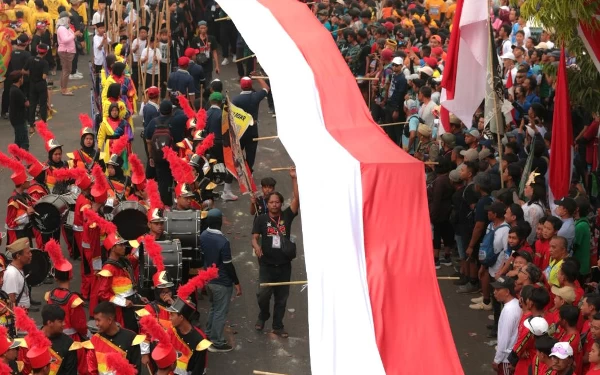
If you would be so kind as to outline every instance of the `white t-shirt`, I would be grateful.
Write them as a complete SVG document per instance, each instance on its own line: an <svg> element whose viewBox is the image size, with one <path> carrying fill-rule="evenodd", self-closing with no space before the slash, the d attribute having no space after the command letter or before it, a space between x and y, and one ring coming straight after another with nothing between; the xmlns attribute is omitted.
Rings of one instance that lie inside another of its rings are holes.
<svg viewBox="0 0 600 375"><path fill-rule="evenodd" d="M2 290L8 294L14 293L16 299L23 289L23 292L19 302L18 306L26 308L30 308L30 303L29 290L25 283L25 278L23 273L15 267L9 264L4 274L4 278L3 283Z"/></svg>
<svg viewBox="0 0 600 375"><path fill-rule="evenodd" d="M169 46L167 43L159 42L159 50L161 58L160 56L161 63L167 64L167 56L168 52L167 51Z"/></svg>
<svg viewBox="0 0 600 375"><path fill-rule="evenodd" d="M494 248L494 253L499 255L495 264L489 268L489 273L493 278L496 273L500 269L507 257L505 250L507 246L508 233L511 227L504 222L498 226L494 233L494 240L493 244ZM486 230L487 234L493 227L493 223L490 223ZM499 227L503 225L503 227Z"/></svg>
<svg viewBox="0 0 600 375"><path fill-rule="evenodd" d="M132 46L132 51L135 50L136 46L138 46L137 50L133 53L133 60L134 62L138 62L141 56L142 52L146 47L147 43L147 39L142 41L137 38L133 41Z"/></svg>
<svg viewBox="0 0 600 375"><path fill-rule="evenodd" d="M159 64L155 64L154 57L155 53L158 60L160 61L162 56L161 57L161 52L159 48L153 49L155 48L144 48L140 58L143 59L147 57L147 60L145 64L146 68L146 74L159 74Z"/></svg>
<svg viewBox="0 0 600 375"><path fill-rule="evenodd" d="M105 58L106 52L104 49L105 48L102 44L103 40L103 36L99 36L98 34L95 34L93 40L93 48L94 60L94 64L100 66L104 65ZM108 43L112 42L111 41L109 37L107 36Z"/></svg>
<svg viewBox="0 0 600 375"><path fill-rule="evenodd" d="M93 16L92 19L92 25L95 25L100 22L104 22L104 12L100 13L101 12L96 11Z"/></svg>

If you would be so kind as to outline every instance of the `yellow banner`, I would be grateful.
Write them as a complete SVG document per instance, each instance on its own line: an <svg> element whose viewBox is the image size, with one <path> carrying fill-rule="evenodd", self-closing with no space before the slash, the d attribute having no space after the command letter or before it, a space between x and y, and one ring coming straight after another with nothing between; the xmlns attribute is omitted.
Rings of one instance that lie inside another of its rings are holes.
<svg viewBox="0 0 600 375"><path fill-rule="evenodd" d="M253 126L254 125L252 116L238 107L234 105L229 102L229 110L231 111L232 117L236 126L237 134L240 139L249 126Z"/></svg>

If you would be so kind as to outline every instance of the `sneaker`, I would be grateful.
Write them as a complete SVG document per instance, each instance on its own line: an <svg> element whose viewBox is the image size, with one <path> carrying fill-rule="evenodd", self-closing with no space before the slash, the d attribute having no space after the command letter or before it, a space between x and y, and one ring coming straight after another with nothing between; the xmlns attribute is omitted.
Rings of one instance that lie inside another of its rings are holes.
<svg viewBox="0 0 600 375"><path fill-rule="evenodd" d="M78 72L72 75L77 76L83 78L83 74Z"/></svg>
<svg viewBox="0 0 600 375"><path fill-rule="evenodd" d="M470 301L475 304L478 303L483 302L483 296L475 298L470 299L472 300Z"/></svg>
<svg viewBox="0 0 600 375"><path fill-rule="evenodd" d="M445 256L445 257L441 259L440 263L445 266L452 266L453 264L451 258L449 256Z"/></svg>
<svg viewBox="0 0 600 375"><path fill-rule="evenodd" d="M208 347L208 351L214 353L220 353L229 352L233 350L233 347L227 344L218 345L212 344L212 345Z"/></svg>
<svg viewBox="0 0 600 375"><path fill-rule="evenodd" d="M439 260L435 260L435 264L434 262L436 270L440 269L441 267L440 262Z"/></svg>
<svg viewBox="0 0 600 375"><path fill-rule="evenodd" d="M71 74L69 76L70 81L71 80L79 80L83 78L82 76L79 76Z"/></svg>
<svg viewBox="0 0 600 375"><path fill-rule="evenodd" d="M469 305L469 308L475 310L481 310L490 311L492 310L492 306L491 302L488 304L483 303L483 301L477 303Z"/></svg>
<svg viewBox="0 0 600 375"><path fill-rule="evenodd" d="M453 285L460 286L465 285L470 281L464 275L460 275L458 280L454 280L453 283Z"/></svg>
<svg viewBox="0 0 600 375"><path fill-rule="evenodd" d="M492 314L493 315L488 315L488 319L492 321L494 321L494 315Z"/></svg>
<svg viewBox="0 0 600 375"><path fill-rule="evenodd" d="M229 60L226 58L224 58L221 65L224 66L225 66L229 64Z"/></svg>
<svg viewBox="0 0 600 375"><path fill-rule="evenodd" d="M237 58L235 54L232 55L232 60L230 61L234 62L238 59Z"/></svg>
<svg viewBox="0 0 600 375"><path fill-rule="evenodd" d="M469 283L459 287L456 291L457 293L462 294L477 293L479 290L478 286L473 284L469 282Z"/></svg>
<svg viewBox="0 0 600 375"><path fill-rule="evenodd" d="M230 191L223 191L221 195L221 199L222 199L225 201L235 201L239 198Z"/></svg>

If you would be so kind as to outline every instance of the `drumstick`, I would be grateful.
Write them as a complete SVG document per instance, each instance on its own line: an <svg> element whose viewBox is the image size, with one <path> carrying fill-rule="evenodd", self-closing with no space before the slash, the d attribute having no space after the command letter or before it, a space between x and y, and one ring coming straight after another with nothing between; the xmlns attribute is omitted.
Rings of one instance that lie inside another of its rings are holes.
<svg viewBox="0 0 600 375"><path fill-rule="evenodd" d="M13 315L15 315L13 310L10 309L9 306L4 303L5 302L0 301L0 305L5 308Z"/></svg>
<svg viewBox="0 0 600 375"><path fill-rule="evenodd" d="M26 208L29 208L29 206L28 206L19 200L17 198L16 202L17 202ZM40 214L34 211L33 213L38 216L40 216Z"/></svg>

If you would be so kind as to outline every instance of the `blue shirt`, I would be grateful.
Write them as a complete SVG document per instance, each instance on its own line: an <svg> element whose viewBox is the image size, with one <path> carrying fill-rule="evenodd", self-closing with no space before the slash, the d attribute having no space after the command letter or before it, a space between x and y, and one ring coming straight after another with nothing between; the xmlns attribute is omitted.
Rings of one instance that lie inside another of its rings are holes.
<svg viewBox="0 0 600 375"><path fill-rule="evenodd" d="M205 79L204 69L203 69L201 65L195 64L194 62L190 62L188 69L189 74L191 75L193 79L196 97L197 98L199 97L200 93L200 85L204 83Z"/></svg>
<svg viewBox="0 0 600 375"><path fill-rule="evenodd" d="M205 127L207 134L213 133L215 136L215 142L222 142L222 109L217 106L211 106L207 112L207 116L206 127Z"/></svg>
<svg viewBox="0 0 600 375"><path fill-rule="evenodd" d="M204 254L203 261L206 268L210 267L214 264L219 269L217 278L210 281L209 283L221 285L229 287L233 285L233 281L223 267L224 264L232 262L230 243L228 239L218 230L208 228L200 234L200 245Z"/></svg>
<svg viewBox="0 0 600 375"><path fill-rule="evenodd" d="M146 129L151 121L151 120L159 116L159 112L157 108L152 104L149 102L144 106L143 111L143 123L144 129Z"/></svg>
<svg viewBox="0 0 600 375"><path fill-rule="evenodd" d="M175 72L171 73L168 80L167 87L174 92L179 92L185 95L194 94L196 93L196 89L194 85L194 80L191 74L186 70L179 69Z"/></svg>

